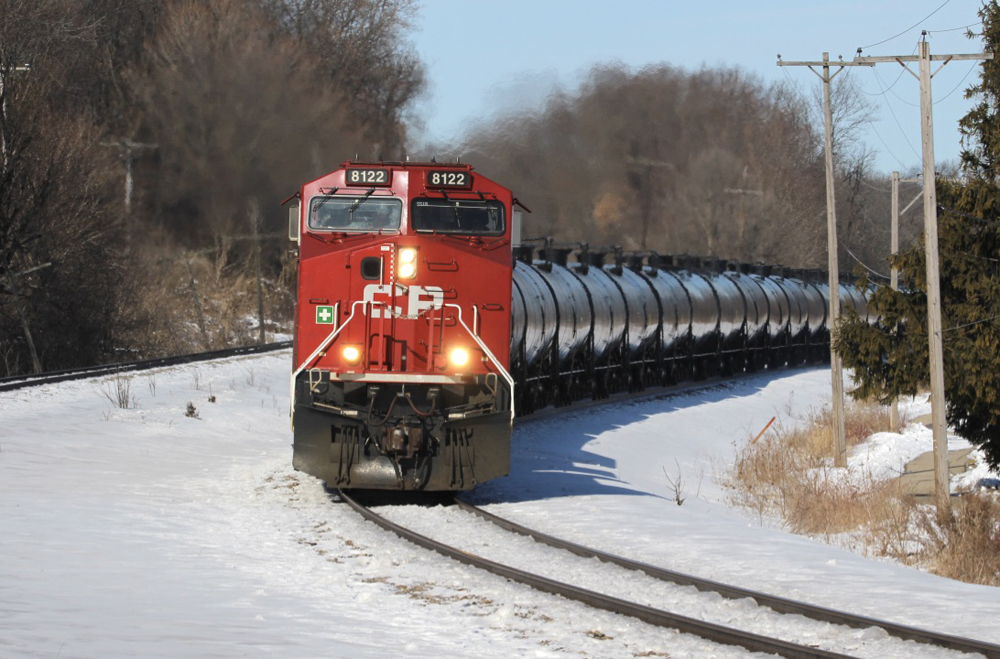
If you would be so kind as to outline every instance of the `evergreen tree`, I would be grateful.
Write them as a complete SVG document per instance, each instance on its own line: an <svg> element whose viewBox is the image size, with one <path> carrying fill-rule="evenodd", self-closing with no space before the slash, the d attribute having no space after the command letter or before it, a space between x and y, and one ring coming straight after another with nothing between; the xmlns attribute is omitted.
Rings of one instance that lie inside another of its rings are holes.
<svg viewBox="0 0 1000 659"><path fill-rule="evenodd" d="M963 179L937 182L945 385L948 422L958 433L983 449L991 466L1000 468L1000 184L1000 59L984 61L979 82L968 89L965 96L978 100L977 104L961 121ZM929 382L925 249L922 244L900 253L893 262L900 270L900 293L882 285L870 296L869 309L880 320L871 325L852 315L839 328L836 346L846 366L854 370L857 387L850 394L857 399L878 398L885 402L898 395L913 395L921 383ZM988 0L981 9L985 49L996 53L1000 44L1000 8L996 0Z"/></svg>

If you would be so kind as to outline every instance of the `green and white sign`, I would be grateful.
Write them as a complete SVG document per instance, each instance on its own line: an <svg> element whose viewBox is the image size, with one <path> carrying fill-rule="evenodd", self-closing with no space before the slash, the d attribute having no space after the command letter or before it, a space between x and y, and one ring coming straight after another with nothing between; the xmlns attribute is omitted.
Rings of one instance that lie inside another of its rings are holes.
<svg viewBox="0 0 1000 659"><path fill-rule="evenodd" d="M316 324L334 324L334 314L332 306L316 306Z"/></svg>

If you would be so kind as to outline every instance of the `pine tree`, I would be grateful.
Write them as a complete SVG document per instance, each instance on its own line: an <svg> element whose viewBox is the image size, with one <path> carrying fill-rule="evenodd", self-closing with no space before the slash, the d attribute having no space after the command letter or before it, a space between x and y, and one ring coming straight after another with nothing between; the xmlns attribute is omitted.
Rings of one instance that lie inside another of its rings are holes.
<svg viewBox="0 0 1000 659"><path fill-rule="evenodd" d="M982 449L992 467L1000 468L1000 183L1000 59L984 61L979 82L968 89L965 96L979 101L961 121L963 179L937 182L945 385L948 423L961 435ZM870 296L869 308L880 320L871 325L852 315L840 327L835 345L846 366L854 370L856 387L850 394L857 399L877 398L885 402L899 395L912 395L929 380L925 251L923 243L899 254L892 263L901 270L900 293L882 285ZM1000 44L1000 8L996 0L987 1L980 11L986 50L996 53Z"/></svg>

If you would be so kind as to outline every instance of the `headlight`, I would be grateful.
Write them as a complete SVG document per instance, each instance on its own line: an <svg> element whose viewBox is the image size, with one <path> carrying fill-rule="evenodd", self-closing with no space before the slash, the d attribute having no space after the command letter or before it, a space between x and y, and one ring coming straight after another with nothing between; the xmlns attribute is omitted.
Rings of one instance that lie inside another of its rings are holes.
<svg viewBox="0 0 1000 659"><path fill-rule="evenodd" d="M449 361L453 367L463 367L467 365L469 361L469 352L463 348L454 348L449 355Z"/></svg>
<svg viewBox="0 0 1000 659"><path fill-rule="evenodd" d="M361 350L355 346L347 346L342 350L342 355L344 359L348 364L355 365L360 361L361 355Z"/></svg>
<svg viewBox="0 0 1000 659"><path fill-rule="evenodd" d="M399 260L398 274L401 279L409 279L414 277L416 273L416 263L417 253L416 249L410 248L401 248L398 253L398 262Z"/></svg>

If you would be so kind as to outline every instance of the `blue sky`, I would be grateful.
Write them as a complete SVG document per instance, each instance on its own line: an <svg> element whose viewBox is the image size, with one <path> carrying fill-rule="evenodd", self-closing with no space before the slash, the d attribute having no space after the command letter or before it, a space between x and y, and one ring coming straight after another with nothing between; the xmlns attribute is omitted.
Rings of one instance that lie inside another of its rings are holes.
<svg viewBox="0 0 1000 659"><path fill-rule="evenodd" d="M538 107L556 86L572 93L594 64L618 62L634 68L663 63L690 70L706 66L737 66L768 81L789 80L811 95L822 87L818 77L804 67L776 67L777 54L787 61L821 59L823 50L850 60L860 46L866 55L906 55L914 53L922 30L928 30L932 54L973 53L983 49L980 41L967 39L961 27L978 23L979 0L844 1L837 3L778 0L771 2L632 0L601 2L590 0L422 0L410 38L426 67L429 91L416 108L426 127L414 137L442 143L457 139L471 124L520 107ZM867 127L863 140L878 151L876 166L885 172L920 167L919 87L916 79L896 64L880 64L873 69L854 67L849 74L860 79L862 92L877 106L877 118ZM935 74L933 86L936 160L956 159L960 151L957 121L971 106L962 93L978 75L978 63L956 60Z"/></svg>

